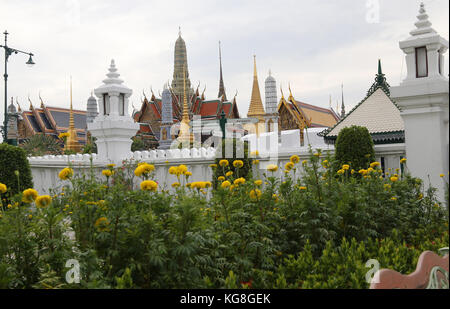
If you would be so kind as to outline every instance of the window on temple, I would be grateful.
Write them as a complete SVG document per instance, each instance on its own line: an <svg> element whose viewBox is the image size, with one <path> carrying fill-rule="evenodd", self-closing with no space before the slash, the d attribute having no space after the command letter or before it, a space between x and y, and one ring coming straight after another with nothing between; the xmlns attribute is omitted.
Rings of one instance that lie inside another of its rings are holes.
<svg viewBox="0 0 450 309"><path fill-rule="evenodd" d="M110 109L109 111L110 104L109 95L107 94L103 94L103 109L104 115L109 115Z"/></svg>
<svg viewBox="0 0 450 309"><path fill-rule="evenodd" d="M124 94L120 94L119 99L119 114L120 116L124 116L125 100L125 96Z"/></svg>
<svg viewBox="0 0 450 309"><path fill-rule="evenodd" d="M418 47L415 54L416 56L416 77L418 78L427 77L428 75L428 66L427 51L426 47Z"/></svg>

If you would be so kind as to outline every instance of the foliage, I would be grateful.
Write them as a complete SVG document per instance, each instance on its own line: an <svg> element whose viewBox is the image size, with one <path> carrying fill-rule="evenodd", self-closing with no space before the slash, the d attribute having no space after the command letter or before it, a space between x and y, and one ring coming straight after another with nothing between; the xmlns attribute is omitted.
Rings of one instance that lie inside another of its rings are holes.
<svg viewBox="0 0 450 309"><path fill-rule="evenodd" d="M131 146L131 150L132 152L137 151L141 151L148 150L147 146L146 146L142 137L136 136L132 138L133 142Z"/></svg>
<svg viewBox="0 0 450 309"><path fill-rule="evenodd" d="M88 134L88 139L87 143L84 146L82 150L83 155L84 154L88 154L97 153L97 149L96 138L91 136L92 135Z"/></svg>
<svg viewBox="0 0 450 309"><path fill-rule="evenodd" d="M217 180L220 176L227 177L226 174L231 171L233 174L231 179L236 179L241 177L246 178L250 176L252 168L252 160L249 153L248 146L249 148L248 142L243 142L236 139L225 139L220 143L219 147L221 147L221 153L217 153L215 161L213 182L215 187L217 187ZM239 168L234 166L234 162L239 160L244 163L242 167ZM220 160L228 160L228 166L220 166Z"/></svg>
<svg viewBox="0 0 450 309"><path fill-rule="evenodd" d="M60 155L62 152L63 146L61 141L49 135L39 134L35 134L26 140L21 146L25 151L28 156L33 156L54 155Z"/></svg>
<svg viewBox="0 0 450 309"><path fill-rule="evenodd" d="M274 172L257 170L258 162L255 157L255 177L249 172L243 179L240 168L235 168L235 174L216 180L216 189L207 181L189 182L191 175L185 166L171 167L170 172L178 178L171 192L155 183L158 190L145 186L139 191L140 183L154 181L154 167L150 164L140 164L131 160L120 167L108 166L108 171L97 177L93 168L86 174L63 173L64 186L52 189L50 205L36 208L36 202L26 203L22 193L12 196L10 205L0 214L0 287L13 288L307 288L368 288L365 275L369 269L365 265L369 259L377 259L382 267L408 273L414 271L420 252L448 246L448 215L436 199L434 188L424 189L422 182L406 174L396 179L384 178L378 166L365 174L351 173L352 166L337 174L331 167L337 165L333 158L311 150L310 160L300 163L294 157L281 178ZM69 258L79 261L82 279L79 284L65 282L66 262Z"/></svg>
<svg viewBox="0 0 450 309"><path fill-rule="evenodd" d="M336 141L336 161L340 167L344 164L350 164L357 171L367 167L369 163L375 161L374 148L374 144L371 135L366 127L352 126L344 128L340 131Z"/></svg>
<svg viewBox="0 0 450 309"><path fill-rule="evenodd" d="M25 151L19 147L10 145L4 143L0 145L0 182L6 185L8 189L7 196L14 195L33 186L31 170L29 164ZM19 174L20 176L20 182L19 179Z"/></svg>

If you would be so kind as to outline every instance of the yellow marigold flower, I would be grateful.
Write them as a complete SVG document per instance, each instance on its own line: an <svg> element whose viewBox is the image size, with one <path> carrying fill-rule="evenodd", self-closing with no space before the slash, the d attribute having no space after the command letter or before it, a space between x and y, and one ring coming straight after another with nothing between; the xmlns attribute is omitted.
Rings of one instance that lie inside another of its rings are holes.
<svg viewBox="0 0 450 309"><path fill-rule="evenodd" d="M6 193L7 190L7 186L5 184L1 183L0 184L0 193L4 193L2 194Z"/></svg>
<svg viewBox="0 0 450 309"><path fill-rule="evenodd" d="M257 151L252 151L250 155L253 157L259 156L259 152L256 150Z"/></svg>
<svg viewBox="0 0 450 309"><path fill-rule="evenodd" d="M225 167L229 165L229 164L228 160L224 159L225 160L221 160L220 159L219 164L221 167Z"/></svg>
<svg viewBox="0 0 450 309"><path fill-rule="evenodd" d="M62 180L66 180L72 177L73 175L73 169L67 167L62 170L61 171L59 174L59 178Z"/></svg>
<svg viewBox="0 0 450 309"><path fill-rule="evenodd" d="M343 175L345 172L345 170L343 169L341 169L337 171L338 176L339 175Z"/></svg>
<svg viewBox="0 0 450 309"><path fill-rule="evenodd" d="M391 199L392 201L396 201L398 199L396 197L392 197Z"/></svg>
<svg viewBox="0 0 450 309"><path fill-rule="evenodd" d="M253 189L255 190L251 190L249 194L251 199L259 199L262 193L261 192L259 189Z"/></svg>
<svg viewBox="0 0 450 309"><path fill-rule="evenodd" d="M112 175L112 171L108 169L107 170L103 170L102 173L104 176L109 177Z"/></svg>
<svg viewBox="0 0 450 309"><path fill-rule="evenodd" d="M226 173L225 176L228 177L232 176L234 174L232 173L234 172L230 171Z"/></svg>
<svg viewBox="0 0 450 309"><path fill-rule="evenodd" d="M393 176L389 179L393 182L394 182L398 181L398 177Z"/></svg>
<svg viewBox="0 0 450 309"><path fill-rule="evenodd" d="M367 173L370 173L374 171L375 170L371 167L370 167L367 169Z"/></svg>
<svg viewBox="0 0 450 309"><path fill-rule="evenodd" d="M278 170L278 166L273 164L271 164L267 166L267 170L271 171L272 172L276 172Z"/></svg>
<svg viewBox="0 0 450 309"><path fill-rule="evenodd" d="M209 167L212 168L217 168L217 164L210 164Z"/></svg>
<svg viewBox="0 0 450 309"><path fill-rule="evenodd" d="M355 172L355 170L353 168L351 171L352 176Z"/></svg>
<svg viewBox="0 0 450 309"><path fill-rule="evenodd" d="M233 166L236 168L242 168L244 164L242 160L236 160L233 162Z"/></svg>
<svg viewBox="0 0 450 309"><path fill-rule="evenodd" d="M364 175L368 174L367 173L367 170L363 169L361 169L360 171L359 169L359 174Z"/></svg>
<svg viewBox="0 0 450 309"><path fill-rule="evenodd" d="M372 162L370 165L371 168L375 168L379 166L380 166L380 162Z"/></svg>
<svg viewBox="0 0 450 309"><path fill-rule="evenodd" d="M113 164L108 164L107 167L111 169L115 167L117 165Z"/></svg>
<svg viewBox="0 0 450 309"><path fill-rule="evenodd" d="M261 162L258 160L253 160L252 164L253 163L255 165L259 164Z"/></svg>
<svg viewBox="0 0 450 309"><path fill-rule="evenodd" d="M183 175L187 172L188 172L188 170L187 166L182 164L183 165L179 165L177 168L176 173L177 176L184 174Z"/></svg>
<svg viewBox="0 0 450 309"><path fill-rule="evenodd" d="M303 160L302 163L302 165L306 165L307 164L307 160Z"/></svg>
<svg viewBox="0 0 450 309"><path fill-rule="evenodd" d="M38 196L38 192L35 190L31 188L23 191L23 194L22 201L26 203L32 203Z"/></svg>
<svg viewBox="0 0 450 309"><path fill-rule="evenodd" d="M171 167L170 167L168 171L169 173L169 174L173 175L176 174L177 170L177 167L173 166Z"/></svg>
<svg viewBox="0 0 450 309"><path fill-rule="evenodd" d="M146 180L146 181L141 182L140 186L142 191L157 191L158 184L154 181L150 180Z"/></svg>
<svg viewBox="0 0 450 309"><path fill-rule="evenodd" d="M321 155L319 154L321 153L317 152L313 154L315 155L313 156L319 157Z"/></svg>
<svg viewBox="0 0 450 309"><path fill-rule="evenodd" d="M421 192L418 197L419 200L423 198L423 194Z"/></svg>
<svg viewBox="0 0 450 309"><path fill-rule="evenodd" d="M285 166L285 169L288 171L292 170L295 166L295 164L291 161L289 162L287 162Z"/></svg>
<svg viewBox="0 0 450 309"><path fill-rule="evenodd" d="M234 181L234 185L237 185L235 186L243 184L246 182L245 178L241 178L243 177L239 178Z"/></svg>
<svg viewBox="0 0 450 309"><path fill-rule="evenodd" d="M191 186L191 183L187 183L186 186L188 188L192 187Z"/></svg>
<svg viewBox="0 0 450 309"><path fill-rule="evenodd" d="M223 176L219 176L218 179L218 181L224 181L225 179L225 177Z"/></svg>
<svg viewBox="0 0 450 309"><path fill-rule="evenodd" d="M346 171L344 170L349 170L350 166L348 164L344 164L342 167L342 170Z"/></svg>
<svg viewBox="0 0 450 309"><path fill-rule="evenodd" d="M35 201L37 207L40 208L44 208L46 207L51 203L52 199L49 195L45 195L41 196L38 196Z"/></svg>
<svg viewBox="0 0 450 309"><path fill-rule="evenodd" d="M33 216L30 214L28 216L29 219L32 219Z"/></svg>
<svg viewBox="0 0 450 309"><path fill-rule="evenodd" d="M205 186L206 188L210 188L212 185L213 184L209 181L207 181L206 183L205 181Z"/></svg>
<svg viewBox="0 0 450 309"><path fill-rule="evenodd" d="M230 181L225 181L221 184L221 188L225 188L223 189L230 187L231 185Z"/></svg>
<svg viewBox="0 0 450 309"><path fill-rule="evenodd" d="M107 231L108 229L109 222L107 218L105 217L100 217L100 218L96 220L95 224L94 224L96 228L97 228L101 231Z"/></svg>
<svg viewBox="0 0 450 309"><path fill-rule="evenodd" d="M323 165L327 165L328 164L328 160L323 160L322 163Z"/></svg>
<svg viewBox="0 0 450 309"><path fill-rule="evenodd" d="M446 176L444 174L440 174L441 179L442 178ZM1 191L1 190L0 189L0 191Z"/></svg>
<svg viewBox="0 0 450 309"><path fill-rule="evenodd" d="M67 132L63 132L65 133L60 133L58 136L58 138L62 139L66 137L69 137L70 134Z"/></svg>
<svg viewBox="0 0 450 309"><path fill-rule="evenodd" d="M189 177L192 176L192 173L188 171L188 172L185 173L185 176Z"/></svg>
<svg viewBox="0 0 450 309"><path fill-rule="evenodd" d="M232 184L234 185L231 185L229 190L232 191L236 188L236 185Z"/></svg>
<svg viewBox="0 0 450 309"><path fill-rule="evenodd" d="M172 187L176 188L180 187L180 183L178 182L176 182L172 184Z"/></svg>
<svg viewBox="0 0 450 309"><path fill-rule="evenodd" d="M299 189L300 190L302 191L307 190L307 187L305 186L300 186Z"/></svg>
<svg viewBox="0 0 450 309"><path fill-rule="evenodd" d="M400 161L401 164L403 164L407 162L407 159L406 158L402 158Z"/></svg>
<svg viewBox="0 0 450 309"><path fill-rule="evenodd" d="M292 155L290 158L290 163L291 161L294 165L295 164L299 163L300 159L298 155Z"/></svg>
<svg viewBox="0 0 450 309"><path fill-rule="evenodd" d="M391 185L389 184L384 184L384 187L386 190L391 188Z"/></svg>
<svg viewBox="0 0 450 309"><path fill-rule="evenodd" d="M262 184L262 180L256 180L255 182L254 180L254 184L258 186L261 186Z"/></svg>
<svg viewBox="0 0 450 309"><path fill-rule="evenodd" d="M273 194L272 197L275 201L276 202L278 202L278 198L277 194Z"/></svg>

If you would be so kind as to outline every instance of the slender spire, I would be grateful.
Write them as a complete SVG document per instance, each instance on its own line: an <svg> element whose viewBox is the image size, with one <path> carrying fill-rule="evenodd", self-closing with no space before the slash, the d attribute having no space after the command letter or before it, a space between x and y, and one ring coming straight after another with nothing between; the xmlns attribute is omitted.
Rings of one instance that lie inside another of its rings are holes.
<svg viewBox="0 0 450 309"><path fill-rule="evenodd" d="M227 99L225 91L224 83L223 78L222 64L221 49L221 43L219 40L219 53L220 71L220 77L219 88L219 92L218 96L220 99L221 97L223 101L226 101Z"/></svg>
<svg viewBox="0 0 450 309"><path fill-rule="evenodd" d="M375 81L372 85L368 92L366 96L369 96L375 92L378 88L382 88L385 92L386 94L390 95L390 86L387 82L385 75L382 71L381 59L379 59L378 62L378 73L376 74Z"/></svg>
<svg viewBox="0 0 450 309"><path fill-rule="evenodd" d="M343 84L341 85L342 97L341 112L341 118L345 117L345 113L346 115L345 110L344 97L343 88Z"/></svg>
<svg viewBox="0 0 450 309"><path fill-rule="evenodd" d="M72 77L70 77L70 115L69 126L69 130L74 130L75 127L74 124L73 108L72 101Z"/></svg>
<svg viewBox="0 0 450 309"><path fill-rule="evenodd" d="M261 96L258 81L257 73L256 60L256 56L254 56L254 72L253 83L251 100L248 113L248 117L259 116L263 116L265 113L261 98Z"/></svg>
<svg viewBox="0 0 450 309"><path fill-rule="evenodd" d="M189 114L187 101L186 86L186 72L184 67L183 73L184 71L183 86L184 91L183 94L183 114L182 121L187 124L189 124L190 120L189 119Z"/></svg>

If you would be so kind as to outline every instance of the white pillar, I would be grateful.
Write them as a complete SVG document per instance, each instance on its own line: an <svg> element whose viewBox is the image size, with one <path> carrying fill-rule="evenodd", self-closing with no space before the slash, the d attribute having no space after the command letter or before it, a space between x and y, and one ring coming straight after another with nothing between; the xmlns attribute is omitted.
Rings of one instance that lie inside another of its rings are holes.
<svg viewBox="0 0 450 309"><path fill-rule="evenodd" d="M132 95L132 90L123 85L115 66L113 59L107 75L108 78L104 80L104 84L93 91L99 99L100 105L100 114L93 122L88 124L88 131L91 131L92 136L97 138L96 142L98 150L98 160L109 162L120 165L124 159L129 159L132 141L131 138L135 135L139 128L139 124L135 123L131 116L128 113L128 98ZM124 99L124 115L121 116L119 112L119 102L122 95ZM105 94L110 98L106 103L106 111L109 111L109 115L104 115L103 98Z"/></svg>
<svg viewBox="0 0 450 309"><path fill-rule="evenodd" d="M391 97L399 105L405 126L405 141L407 164L412 176L421 178L424 182L426 188L430 185L438 189L438 198L443 202L445 198L444 183L439 174L444 174L448 182L449 158L448 130L449 112L449 82L443 71L439 72L439 59L448 50L448 41L443 38L432 28L422 3L416 24L417 29L410 32L411 37L399 43L406 56L407 76L398 87L391 87ZM427 67L428 75L424 77L418 77L416 69L417 62L416 55L416 48L427 47Z"/></svg>

